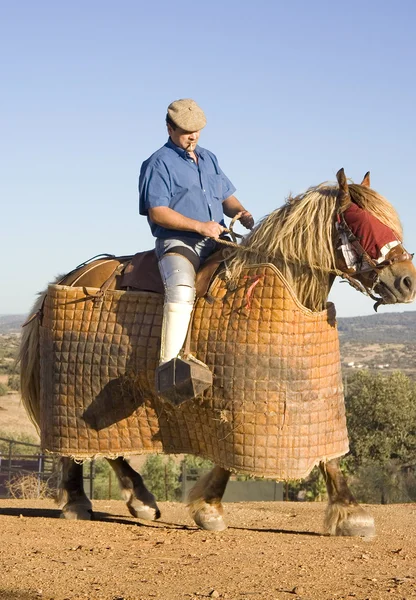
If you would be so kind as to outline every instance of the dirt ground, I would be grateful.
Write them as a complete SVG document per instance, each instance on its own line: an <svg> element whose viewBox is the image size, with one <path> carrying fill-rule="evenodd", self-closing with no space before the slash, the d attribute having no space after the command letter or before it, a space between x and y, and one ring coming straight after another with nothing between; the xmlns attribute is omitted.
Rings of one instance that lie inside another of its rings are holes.
<svg viewBox="0 0 416 600"><path fill-rule="evenodd" d="M316 503L238 503L225 505L228 530L214 534L197 529L188 515L185 504L161 502L162 519L154 523L139 522L131 517L123 503L116 501L95 501L96 520L92 522L74 522L59 519L59 511L51 500L0 500L0 600L200 600L214 598L233 600L401 600L416 599L416 504L368 507L376 520L377 536L372 542L354 538L331 538L321 534L325 505ZM14 394L0 398L0 430L35 434L35 429L26 417L18 395Z"/></svg>
<svg viewBox="0 0 416 600"><path fill-rule="evenodd" d="M0 430L4 433L10 432L10 434L14 434L18 433L32 435L36 442L39 438L36 429L29 419L21 402L20 394L16 393L12 393L0 397Z"/></svg>
<svg viewBox="0 0 416 600"><path fill-rule="evenodd" d="M0 505L0 598L10 600L201 600L205 598L236 600L368 600L390 599L399 600L416 598L416 505L369 506L376 520L377 536L371 541L354 538L333 538L320 534L325 505L316 503L238 503L225 505L229 529L220 533L207 533L196 528L188 516L185 504L161 503L162 519L154 523L139 522L130 516L124 504L118 501L95 501L96 520L92 522L58 520L59 512L51 500L3 500Z"/></svg>

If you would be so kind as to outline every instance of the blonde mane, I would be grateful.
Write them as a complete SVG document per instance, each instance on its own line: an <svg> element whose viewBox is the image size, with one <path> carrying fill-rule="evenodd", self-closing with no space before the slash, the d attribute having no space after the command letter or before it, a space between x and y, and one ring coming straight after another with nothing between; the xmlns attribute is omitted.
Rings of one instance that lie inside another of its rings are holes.
<svg viewBox="0 0 416 600"><path fill-rule="evenodd" d="M243 269L249 265L263 263L272 263L280 270L291 286L302 304L313 311L323 310L333 281L330 271L336 268L335 248L336 238L335 226L337 206L338 185L327 182L310 188L306 192L295 197L289 197L284 205L271 213L258 223L253 231L244 238L241 245L251 252L232 251L227 264L230 278L234 283L238 280ZM386 199L371 189L360 185L350 184L349 189L352 200L362 208L369 212L394 231L397 236L402 240L402 229L397 213Z"/></svg>

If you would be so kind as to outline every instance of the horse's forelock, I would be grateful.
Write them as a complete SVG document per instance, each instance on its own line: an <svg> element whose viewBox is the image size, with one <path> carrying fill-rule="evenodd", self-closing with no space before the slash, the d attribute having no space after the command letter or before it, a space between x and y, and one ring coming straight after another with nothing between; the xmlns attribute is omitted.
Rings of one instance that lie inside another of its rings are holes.
<svg viewBox="0 0 416 600"><path fill-rule="evenodd" d="M349 184L349 190L352 201L361 208L369 212L377 218L382 223L391 229L402 242L403 239L403 232L401 223L397 212L386 198L385 198L372 189L361 185L353 184Z"/></svg>

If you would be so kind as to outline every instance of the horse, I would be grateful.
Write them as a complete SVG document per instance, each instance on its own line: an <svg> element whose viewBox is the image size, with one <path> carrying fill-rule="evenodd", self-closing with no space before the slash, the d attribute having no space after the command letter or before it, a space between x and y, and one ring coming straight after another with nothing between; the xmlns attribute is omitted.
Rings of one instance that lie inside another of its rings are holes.
<svg viewBox="0 0 416 600"><path fill-rule="evenodd" d="M343 169L339 169L336 184L322 183L295 197L289 197L284 205L263 218L237 247L227 248L226 271L230 282L237 281L243 269L251 265L271 264L279 271L291 287L299 301L311 314L325 309L329 292L336 276L344 277L350 284L376 301L375 309L382 304L408 303L414 300L416 292L416 271L410 254L404 249L402 229L397 213L389 202L370 187L370 176L367 172L360 184L349 183ZM341 471L339 457L320 460L319 466L327 486L328 502L324 522L325 531L332 535L354 535L371 537L374 533L374 519L356 501ZM220 531L226 528L221 501L231 474L230 469L217 465L196 483L189 495L189 511L196 524L205 531ZM40 397L39 318L31 318L23 329L20 350L22 400L29 416L38 428L41 419ZM146 487L141 477L122 456L107 458L116 475L130 514L137 519L153 520L160 518L160 511L154 496ZM92 504L83 490L83 465L64 455L61 459L61 478L57 501L62 511L61 516L68 519L89 519L93 517ZM60 284L71 282L88 287L100 287L108 276L97 269L73 270ZM32 313L39 316L46 292L36 300Z"/></svg>

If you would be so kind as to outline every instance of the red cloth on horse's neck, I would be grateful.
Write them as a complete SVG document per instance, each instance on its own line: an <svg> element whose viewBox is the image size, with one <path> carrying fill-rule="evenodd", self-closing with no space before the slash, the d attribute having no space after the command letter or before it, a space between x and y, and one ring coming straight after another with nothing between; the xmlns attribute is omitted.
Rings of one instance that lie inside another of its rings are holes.
<svg viewBox="0 0 416 600"><path fill-rule="evenodd" d="M381 249L388 243L398 240L398 238L390 228L383 224L375 217L367 211L361 209L358 205L351 203L344 213L344 217L347 224L351 230L358 239L361 245L371 258L377 260L381 255Z"/></svg>

